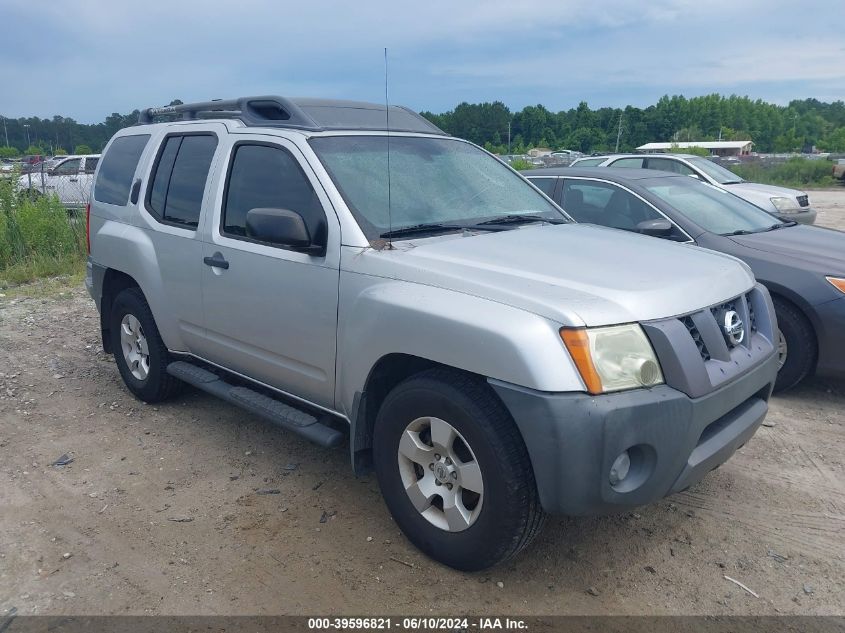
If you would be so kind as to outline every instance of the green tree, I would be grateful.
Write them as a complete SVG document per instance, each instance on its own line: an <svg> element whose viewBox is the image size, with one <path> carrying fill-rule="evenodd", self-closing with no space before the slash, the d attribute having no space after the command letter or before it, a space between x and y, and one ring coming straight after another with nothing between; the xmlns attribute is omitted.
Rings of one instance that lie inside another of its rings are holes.
<svg viewBox="0 0 845 633"><path fill-rule="evenodd" d="M21 154L17 148L9 146L2 146L0 149L0 158L13 158L18 156Z"/></svg>
<svg viewBox="0 0 845 633"><path fill-rule="evenodd" d="M74 150L74 154L81 155L85 155L93 153L91 147L85 144L78 144Z"/></svg>

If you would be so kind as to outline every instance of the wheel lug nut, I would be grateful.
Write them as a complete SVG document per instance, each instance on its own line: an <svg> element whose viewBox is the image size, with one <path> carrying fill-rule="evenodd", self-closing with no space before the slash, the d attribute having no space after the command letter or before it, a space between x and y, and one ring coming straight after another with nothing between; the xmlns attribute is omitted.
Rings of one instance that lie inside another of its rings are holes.
<svg viewBox="0 0 845 633"><path fill-rule="evenodd" d="M435 454L435 460L439 460L441 459L441 455L436 453Z"/></svg>
<svg viewBox="0 0 845 633"><path fill-rule="evenodd" d="M435 484L438 486L441 486L442 484L439 480L435 480Z"/></svg>
<svg viewBox="0 0 845 633"><path fill-rule="evenodd" d="M434 469L434 463L430 463L429 465L429 469L432 470Z"/></svg>
<svg viewBox="0 0 845 633"><path fill-rule="evenodd" d="M451 474L452 479L457 479L457 472L454 472L454 470Z"/></svg>
<svg viewBox="0 0 845 633"><path fill-rule="evenodd" d="M446 457L445 462L447 465L451 465L452 464L452 460L448 457Z"/></svg>
<svg viewBox="0 0 845 633"><path fill-rule="evenodd" d="M446 485L449 490L452 490L454 484L448 483Z"/></svg>

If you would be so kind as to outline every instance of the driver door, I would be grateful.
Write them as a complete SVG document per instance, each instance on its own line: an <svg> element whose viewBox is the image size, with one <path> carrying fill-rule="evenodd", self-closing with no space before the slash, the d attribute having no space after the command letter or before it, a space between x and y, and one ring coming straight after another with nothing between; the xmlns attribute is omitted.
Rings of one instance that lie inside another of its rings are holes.
<svg viewBox="0 0 845 633"><path fill-rule="evenodd" d="M203 247L204 263L202 277L204 318L206 334L202 356L209 361L329 409L334 406L335 362L340 250L340 232L337 218L323 190L295 143L279 138L239 135L232 143L221 171L215 211L206 229ZM302 214L312 236L323 234L327 244L325 255L317 256L251 239L246 231L246 213L255 208L286 209Z"/></svg>

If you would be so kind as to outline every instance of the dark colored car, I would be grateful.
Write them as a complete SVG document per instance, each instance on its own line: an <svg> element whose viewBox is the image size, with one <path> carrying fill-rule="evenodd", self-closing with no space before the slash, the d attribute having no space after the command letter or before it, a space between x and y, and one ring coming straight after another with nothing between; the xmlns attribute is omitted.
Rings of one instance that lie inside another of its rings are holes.
<svg viewBox="0 0 845 633"><path fill-rule="evenodd" d="M845 376L845 232L783 221L731 193L684 175L641 169L601 168L559 168L529 170L522 173L534 184L560 205L578 222L596 224L693 244L735 256L747 263L757 278L771 293L779 324L779 371L776 389L793 387L811 373ZM706 350L707 332L701 332L702 342Z"/></svg>

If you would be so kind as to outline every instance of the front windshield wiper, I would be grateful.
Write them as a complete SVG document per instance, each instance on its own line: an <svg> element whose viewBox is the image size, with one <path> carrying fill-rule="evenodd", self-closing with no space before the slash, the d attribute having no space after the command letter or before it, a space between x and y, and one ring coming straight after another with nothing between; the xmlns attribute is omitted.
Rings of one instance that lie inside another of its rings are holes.
<svg viewBox="0 0 845 633"><path fill-rule="evenodd" d="M509 214L478 223L475 226L510 224L526 222L545 222L551 224L565 224L569 222L563 218L552 218L531 214Z"/></svg>
<svg viewBox="0 0 845 633"><path fill-rule="evenodd" d="M771 231L780 229L785 227L798 225L796 221L789 221L787 222L783 222L771 225L763 231Z"/></svg>
<svg viewBox="0 0 845 633"><path fill-rule="evenodd" d="M745 181L741 179L736 179L738 180L730 180L721 182L720 184L724 185L735 184L740 184Z"/></svg>
<svg viewBox="0 0 845 633"><path fill-rule="evenodd" d="M754 233L755 232L743 229L739 229L732 232L724 233L720 235L725 236L734 236L749 235Z"/></svg>
<svg viewBox="0 0 845 633"><path fill-rule="evenodd" d="M435 223L423 223L394 229L380 234L381 238L401 237L421 233L430 233L443 232L455 230L474 230L497 231L507 230L505 228L496 226L481 226L474 224L457 224Z"/></svg>

